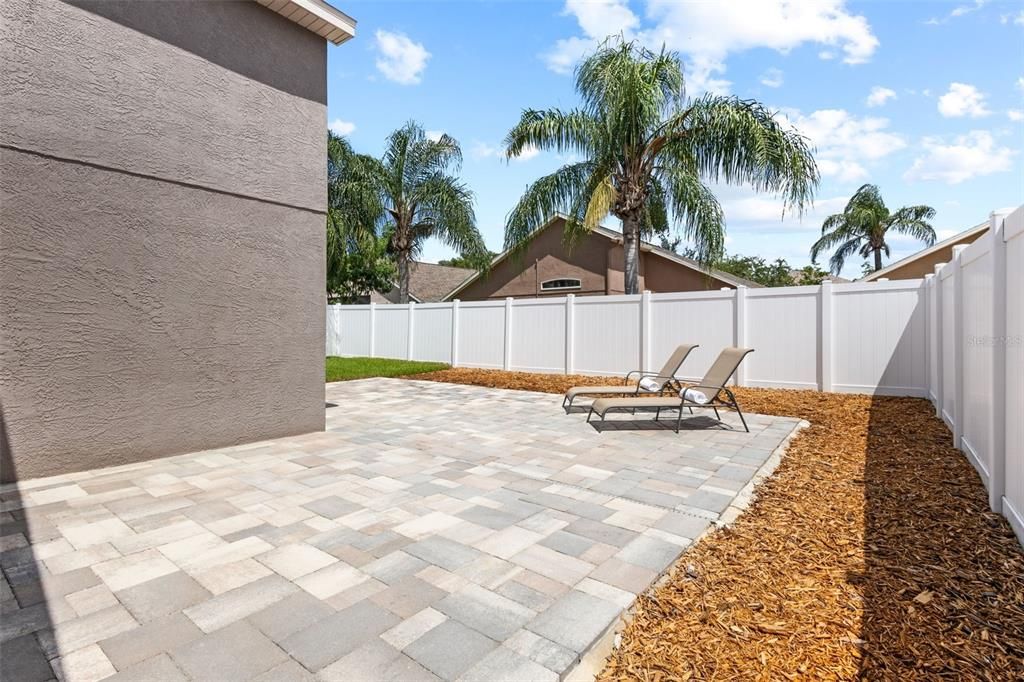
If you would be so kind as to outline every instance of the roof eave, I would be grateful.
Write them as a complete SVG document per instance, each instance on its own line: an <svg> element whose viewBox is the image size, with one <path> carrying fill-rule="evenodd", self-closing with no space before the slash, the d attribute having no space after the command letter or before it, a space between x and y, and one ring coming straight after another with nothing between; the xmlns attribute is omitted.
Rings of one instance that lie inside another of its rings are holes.
<svg viewBox="0 0 1024 682"><path fill-rule="evenodd" d="M355 36L356 20L322 0L255 0L260 4L324 38L335 45L340 45Z"/></svg>

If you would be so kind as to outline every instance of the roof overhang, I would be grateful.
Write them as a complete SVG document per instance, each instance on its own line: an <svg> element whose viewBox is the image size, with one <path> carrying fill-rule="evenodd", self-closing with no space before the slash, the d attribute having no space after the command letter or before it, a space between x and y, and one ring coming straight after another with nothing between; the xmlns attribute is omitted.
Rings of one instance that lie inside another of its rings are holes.
<svg viewBox="0 0 1024 682"><path fill-rule="evenodd" d="M355 20L322 0L255 0L260 4L324 38L337 46L354 37L356 25Z"/></svg>
<svg viewBox="0 0 1024 682"><path fill-rule="evenodd" d="M988 229L990 225L989 221L986 221L913 254L895 262L860 279L859 282L868 282L883 278L895 270L917 260L928 256L963 240L978 235Z"/></svg>

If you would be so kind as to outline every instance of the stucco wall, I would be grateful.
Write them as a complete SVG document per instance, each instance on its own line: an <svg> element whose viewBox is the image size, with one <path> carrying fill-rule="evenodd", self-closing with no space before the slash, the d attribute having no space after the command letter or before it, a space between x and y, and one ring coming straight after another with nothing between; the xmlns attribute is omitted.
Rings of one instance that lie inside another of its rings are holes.
<svg viewBox="0 0 1024 682"><path fill-rule="evenodd" d="M558 219L555 223L532 239L521 258L510 257L503 260L488 273L475 281L457 295L462 300L483 300L491 298L520 297L531 297L540 295L563 296L567 291L540 293L539 284L550 279L572 278L581 279L581 288L570 292L579 295L604 294L607 241L600 238L588 237L575 244L572 249L566 249L563 240L564 221Z"/></svg>
<svg viewBox="0 0 1024 682"><path fill-rule="evenodd" d="M21 479L323 429L324 421L323 378L326 47L322 38L253 3L156 3L176 9L175 20L148 25L138 17L138 4L10 0L0 3L0 301L0 414L3 420L4 480ZM273 44L270 59L258 44ZM231 31L245 39L223 39Z"/></svg>
<svg viewBox="0 0 1024 682"><path fill-rule="evenodd" d="M944 248L922 257L909 259L907 263L896 267L883 276L889 279L896 280L915 279L922 278L927 274L933 274L935 265L952 261L952 248L957 245L968 245L988 232L982 231L976 234L957 241Z"/></svg>

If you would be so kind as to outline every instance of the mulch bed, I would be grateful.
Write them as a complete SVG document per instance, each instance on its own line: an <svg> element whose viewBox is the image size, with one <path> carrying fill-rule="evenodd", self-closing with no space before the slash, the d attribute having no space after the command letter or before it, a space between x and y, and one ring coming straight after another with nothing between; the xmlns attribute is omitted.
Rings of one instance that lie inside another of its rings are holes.
<svg viewBox="0 0 1024 682"><path fill-rule="evenodd" d="M744 411L804 418L812 424L794 439L774 475L760 485L756 500L732 527L711 533L687 552L660 587L639 598L632 617L599 680L949 679L1024 680L1024 553L1003 517L989 512L986 493L974 469L952 445L950 433L925 400L748 388L735 391ZM451 369L413 378L496 387L561 393L570 385L606 383L602 378Z"/></svg>

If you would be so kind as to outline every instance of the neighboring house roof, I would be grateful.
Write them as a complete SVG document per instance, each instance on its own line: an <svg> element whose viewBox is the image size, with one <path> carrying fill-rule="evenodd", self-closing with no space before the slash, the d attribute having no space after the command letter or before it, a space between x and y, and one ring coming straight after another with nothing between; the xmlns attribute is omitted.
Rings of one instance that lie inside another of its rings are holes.
<svg viewBox="0 0 1024 682"><path fill-rule="evenodd" d="M337 45L354 37L356 24L355 20L322 0L255 0L264 6Z"/></svg>
<svg viewBox="0 0 1024 682"><path fill-rule="evenodd" d="M821 283L819 281L803 283L802 271L798 269L793 269L789 271L789 275L795 285L808 284L808 285ZM827 280L833 283L849 283L851 280L830 274L822 278L822 281Z"/></svg>
<svg viewBox="0 0 1024 682"><path fill-rule="evenodd" d="M416 261L411 261L410 266L410 283L409 287L411 300L418 303L438 302L444 300L447 294L471 275L475 274L475 270ZM397 303L399 299L397 282L394 287L386 293L375 296L371 295L370 301L380 303Z"/></svg>
<svg viewBox="0 0 1024 682"><path fill-rule="evenodd" d="M860 279L859 281L874 281L880 278L884 278L894 271L914 262L927 258L948 248L966 240L972 240L989 228L990 222L986 221L935 244L916 253L895 262Z"/></svg>
<svg viewBox="0 0 1024 682"><path fill-rule="evenodd" d="M720 270L704 268L693 260L646 242L641 242L641 250L651 254L679 264L704 274L710 274L718 279L735 286L744 286L752 288L758 288L762 285ZM458 294L479 278L484 273L473 271L468 277L446 295L442 300L451 300ZM623 238L622 233L603 226L597 226L591 233L613 241L622 242ZM535 230L527 237L526 241L532 240L536 236L554 224L560 219L568 219L566 215L558 213L541 226ZM513 249L507 249L493 259L490 265L491 269L512 254Z"/></svg>

